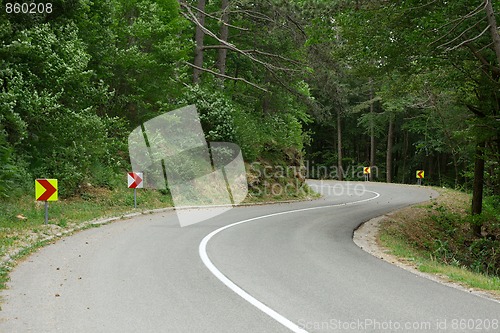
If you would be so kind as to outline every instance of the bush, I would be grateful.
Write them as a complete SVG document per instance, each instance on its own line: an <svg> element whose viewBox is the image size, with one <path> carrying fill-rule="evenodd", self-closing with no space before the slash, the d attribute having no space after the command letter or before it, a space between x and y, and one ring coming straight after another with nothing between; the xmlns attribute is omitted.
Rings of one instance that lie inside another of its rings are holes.
<svg viewBox="0 0 500 333"><path fill-rule="evenodd" d="M244 106L236 104L221 92L195 86L187 89L184 99L179 102L180 106L192 104L196 105L200 115L200 119L207 141L211 142L215 141L230 142L238 144L242 150L245 160L254 161L263 156L280 160L287 159L285 151L291 149L301 152L308 137L303 132L300 117L306 119L305 115L296 110L297 116L285 109L282 113L265 114L257 114L254 110L247 110Z"/></svg>
<svg viewBox="0 0 500 333"><path fill-rule="evenodd" d="M234 122L234 118L236 111L229 99L219 92L209 91L198 86L188 88L184 97L179 103L181 105L196 105L207 142L236 142L236 134Z"/></svg>
<svg viewBox="0 0 500 333"><path fill-rule="evenodd" d="M9 197L9 194L15 186L14 177L16 173L16 169L13 163L11 158L12 152L12 147L8 146L6 141L4 132L0 130L0 194L0 198L4 197Z"/></svg>
<svg viewBox="0 0 500 333"><path fill-rule="evenodd" d="M434 202L426 208L429 217L422 218L417 224L405 225L395 225L391 227L390 232L395 235L399 235L406 240L415 248L429 253L438 261L454 265L464 266L478 273L500 275L500 221L498 217L498 209L490 205L496 203L497 198L486 197L484 214L472 216L445 204L438 204ZM471 225L479 221L483 224L483 237L478 238L473 232Z"/></svg>

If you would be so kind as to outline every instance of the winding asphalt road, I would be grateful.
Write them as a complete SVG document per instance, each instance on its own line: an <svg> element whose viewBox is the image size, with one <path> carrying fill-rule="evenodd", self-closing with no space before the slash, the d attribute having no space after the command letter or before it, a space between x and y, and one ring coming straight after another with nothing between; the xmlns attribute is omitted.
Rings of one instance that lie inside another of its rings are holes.
<svg viewBox="0 0 500 333"><path fill-rule="evenodd" d="M21 263L12 273L9 289L1 293L3 300L0 323L0 332L269 332L463 332L500 331L500 303L442 285L391 265L359 249L352 241L353 230L362 222L413 203L425 201L437 194L428 189L410 186L370 183L358 183L312 182L324 191L324 198L308 202L240 207L204 222L181 228L174 212L146 215L81 232L42 249Z"/></svg>

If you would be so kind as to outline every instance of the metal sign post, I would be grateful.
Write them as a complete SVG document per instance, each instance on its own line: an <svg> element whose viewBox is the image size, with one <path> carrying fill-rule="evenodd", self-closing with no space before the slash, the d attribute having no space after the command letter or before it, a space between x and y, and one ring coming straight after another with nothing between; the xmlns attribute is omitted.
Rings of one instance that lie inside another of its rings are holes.
<svg viewBox="0 0 500 333"><path fill-rule="evenodd" d="M134 208L137 208L137 188L134 188Z"/></svg>
<svg viewBox="0 0 500 333"><path fill-rule="evenodd" d="M143 177L144 179L143 173L139 172L129 172L128 175L128 188L133 188L134 190L134 208L137 208L137 188L143 188L144 184L143 181Z"/></svg>
<svg viewBox="0 0 500 333"><path fill-rule="evenodd" d="M416 173L417 183L418 185L422 185L422 179L424 179L425 175L425 171L423 170L417 170Z"/></svg>
<svg viewBox="0 0 500 333"><path fill-rule="evenodd" d="M48 201L45 201L45 223L47 226L48 222Z"/></svg>
<svg viewBox="0 0 500 333"><path fill-rule="evenodd" d="M363 170L365 181L369 181L369 176L371 172L371 167L363 167Z"/></svg>
<svg viewBox="0 0 500 333"><path fill-rule="evenodd" d="M38 201L44 201L45 215L44 223L48 225L48 201L58 201L58 183L57 179L35 179L35 199Z"/></svg>

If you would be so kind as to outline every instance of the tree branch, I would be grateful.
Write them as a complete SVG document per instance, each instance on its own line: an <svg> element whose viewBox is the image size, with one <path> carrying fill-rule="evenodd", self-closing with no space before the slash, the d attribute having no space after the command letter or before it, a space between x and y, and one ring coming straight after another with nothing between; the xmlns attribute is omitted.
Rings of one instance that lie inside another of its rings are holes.
<svg viewBox="0 0 500 333"><path fill-rule="evenodd" d="M480 38L483 35L490 29L490 25L489 25L478 35L470 39L466 40L455 46L450 48L448 48L444 51L448 52L456 49L462 46Z"/></svg>
<svg viewBox="0 0 500 333"><path fill-rule="evenodd" d="M449 22L436 29L438 31L447 26L451 24L456 23L449 31L442 36L430 43L429 45L432 45L438 42L446 37L456 30L460 25L463 21L476 15L486 8L487 4L489 0L486 0L483 7L483 4L481 4L472 11L467 14Z"/></svg>
<svg viewBox="0 0 500 333"><path fill-rule="evenodd" d="M459 39L463 36L470 30L476 27L480 23L485 19L480 19L478 22L466 29L460 34L451 40L438 46L440 48L445 46L451 44Z"/></svg>
<svg viewBox="0 0 500 333"><path fill-rule="evenodd" d="M206 16L216 20L220 23L227 26L238 30L245 31L249 31L249 29L236 26L230 24L226 22L225 22L220 18L201 10L195 6L194 6L187 4L189 6L193 9L201 13Z"/></svg>
<svg viewBox="0 0 500 333"><path fill-rule="evenodd" d="M430 2L419 6L413 7L406 9L405 10L405 11L409 11L418 9L426 7L431 5L435 3L436 2L438 1L436 0L432 0L434 1L430 1Z"/></svg>
<svg viewBox="0 0 500 333"><path fill-rule="evenodd" d="M300 24L289 15L287 15L288 20L292 22L299 30L304 37L307 37L307 34L306 33Z"/></svg>
<svg viewBox="0 0 500 333"><path fill-rule="evenodd" d="M233 10L235 11L231 11L231 13L242 13L252 18L253 18L269 22L275 23L275 20L274 20L268 16L258 12L249 10Z"/></svg>
<svg viewBox="0 0 500 333"><path fill-rule="evenodd" d="M494 66L487 61L480 52L483 49L479 50L476 50L472 45L468 44L464 45L471 51L476 58L480 61L482 65L486 67L491 68L492 71L497 74L500 74L500 68L496 66Z"/></svg>
<svg viewBox="0 0 500 333"><path fill-rule="evenodd" d="M214 33L201 24L196 17L187 4L180 2L180 5L187 10L188 14L181 12L186 18L194 23L208 35L213 38L217 40L221 45L225 45L228 49L236 52L241 54L245 56L251 60L262 65L269 71L275 70L286 71L294 71L293 69L276 66L258 59L238 48L234 45L221 39Z"/></svg>
<svg viewBox="0 0 500 333"><path fill-rule="evenodd" d="M304 63L276 54L266 52L254 49L251 49L247 50L240 50L243 52L248 54L250 53L254 53L265 56L277 58L300 66L304 65ZM225 45L207 45L202 48L205 49L227 49L232 50L234 49L230 47ZM289 71L295 71L292 69L285 69Z"/></svg>
<svg viewBox="0 0 500 333"><path fill-rule="evenodd" d="M204 68L200 67L188 62L184 62L188 65L198 70L202 71L207 72L221 78L228 79L236 81L240 81L245 83L264 92L269 92L268 90L253 83L243 78L235 77L233 77L226 75L218 73L209 69Z"/></svg>
<svg viewBox="0 0 500 333"><path fill-rule="evenodd" d="M244 52L249 53L254 53L265 56L277 58L297 65L303 66L305 64L300 62L283 56L276 54L266 52L254 49L252 50L243 50ZM290 71L297 71L299 70L287 69Z"/></svg>
<svg viewBox="0 0 500 333"><path fill-rule="evenodd" d="M485 118L486 116L483 112L479 111L481 110L475 106L474 106L470 104L466 104L467 108L473 113L480 118Z"/></svg>

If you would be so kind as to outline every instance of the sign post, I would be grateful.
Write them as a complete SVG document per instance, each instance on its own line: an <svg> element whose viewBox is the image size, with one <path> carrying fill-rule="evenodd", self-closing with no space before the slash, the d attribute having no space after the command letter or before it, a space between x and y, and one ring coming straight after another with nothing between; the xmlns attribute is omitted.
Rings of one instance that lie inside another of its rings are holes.
<svg viewBox="0 0 500 333"><path fill-rule="evenodd" d="M46 224L47 226L48 222L48 216L49 218L48 211L48 201L46 201L44 202L45 210L45 217L44 224Z"/></svg>
<svg viewBox="0 0 500 333"><path fill-rule="evenodd" d="M48 201L58 201L58 183L57 179L35 179L35 199L38 201L44 201L45 215L45 219L44 224L48 224L49 213L48 212Z"/></svg>
<svg viewBox="0 0 500 333"><path fill-rule="evenodd" d="M425 174L424 170L417 170L416 173L417 183L418 185L422 185L422 179L424 179L424 174Z"/></svg>
<svg viewBox="0 0 500 333"><path fill-rule="evenodd" d="M138 172L134 173L135 172L131 172L129 173L128 174L128 188L133 188L134 190L134 208L137 208L137 188L143 188L143 173Z"/></svg>
<svg viewBox="0 0 500 333"><path fill-rule="evenodd" d="M365 180L366 181L370 180L369 179L369 176L371 172L371 167L363 167L363 172Z"/></svg>

